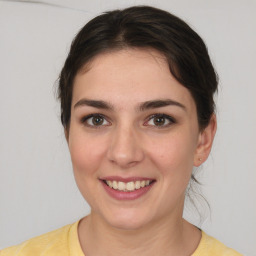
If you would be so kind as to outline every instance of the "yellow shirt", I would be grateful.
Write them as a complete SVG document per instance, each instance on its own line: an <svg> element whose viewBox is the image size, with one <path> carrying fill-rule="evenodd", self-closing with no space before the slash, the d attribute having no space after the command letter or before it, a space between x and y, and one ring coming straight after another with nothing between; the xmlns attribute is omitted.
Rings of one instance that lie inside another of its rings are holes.
<svg viewBox="0 0 256 256"><path fill-rule="evenodd" d="M77 230L79 220L76 223L69 225L63 227L59 229L45 234L31 239L19 245L10 247L0 251L0 256L84 256L79 242ZM198 247L196 250L191 256L241 256L241 254L227 247L217 240L207 235L206 233L202 232L202 237Z"/></svg>

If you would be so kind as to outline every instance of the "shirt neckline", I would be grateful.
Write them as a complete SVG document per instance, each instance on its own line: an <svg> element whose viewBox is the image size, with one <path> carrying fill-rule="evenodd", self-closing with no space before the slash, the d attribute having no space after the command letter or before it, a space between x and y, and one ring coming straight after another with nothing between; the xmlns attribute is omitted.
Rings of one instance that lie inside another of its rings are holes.
<svg viewBox="0 0 256 256"><path fill-rule="evenodd" d="M71 225L71 227L68 235L69 245L69 251L71 256L73 255L80 256L85 256L85 254L83 253L79 239L78 232L78 228L79 222L82 220L78 220L78 221ZM199 255L205 250L206 242L205 243L207 234L204 231L200 230L201 232L201 238L199 243L196 249L192 254L191 256L195 256Z"/></svg>

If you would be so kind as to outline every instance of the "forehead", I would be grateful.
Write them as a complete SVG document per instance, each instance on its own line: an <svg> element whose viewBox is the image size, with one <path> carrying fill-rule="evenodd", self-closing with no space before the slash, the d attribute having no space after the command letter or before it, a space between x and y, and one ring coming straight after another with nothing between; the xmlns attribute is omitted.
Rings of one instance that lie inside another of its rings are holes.
<svg viewBox="0 0 256 256"><path fill-rule="evenodd" d="M72 105L76 102L83 98L89 98L110 101L114 105L124 108L136 103L151 100L155 98L169 98L178 101L183 104L189 109L195 106L194 101L189 91L176 80L171 73L166 58L162 54L155 50L149 49L126 49L117 51L100 54L93 59L85 70L80 72L76 75L74 83Z"/></svg>

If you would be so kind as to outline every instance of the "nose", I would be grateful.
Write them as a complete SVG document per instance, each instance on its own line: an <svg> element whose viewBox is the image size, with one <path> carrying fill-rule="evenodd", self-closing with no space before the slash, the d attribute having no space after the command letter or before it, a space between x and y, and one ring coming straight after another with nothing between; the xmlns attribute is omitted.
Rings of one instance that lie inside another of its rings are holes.
<svg viewBox="0 0 256 256"><path fill-rule="evenodd" d="M128 169L126 168L132 167L141 162L144 158L144 154L141 143L140 142L139 135L138 135L133 127L116 127L116 129L112 131L111 141L108 150L108 152L107 156L110 161L123 169Z"/></svg>

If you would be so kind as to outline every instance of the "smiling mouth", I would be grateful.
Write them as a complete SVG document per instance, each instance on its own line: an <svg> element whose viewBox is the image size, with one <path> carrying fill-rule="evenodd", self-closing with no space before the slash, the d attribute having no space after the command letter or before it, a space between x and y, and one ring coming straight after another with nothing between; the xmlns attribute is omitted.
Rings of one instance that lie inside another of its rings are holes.
<svg viewBox="0 0 256 256"><path fill-rule="evenodd" d="M126 192L132 192L140 189L151 185L156 180L141 180L125 182L112 180L103 180L104 183L109 187L115 190Z"/></svg>

